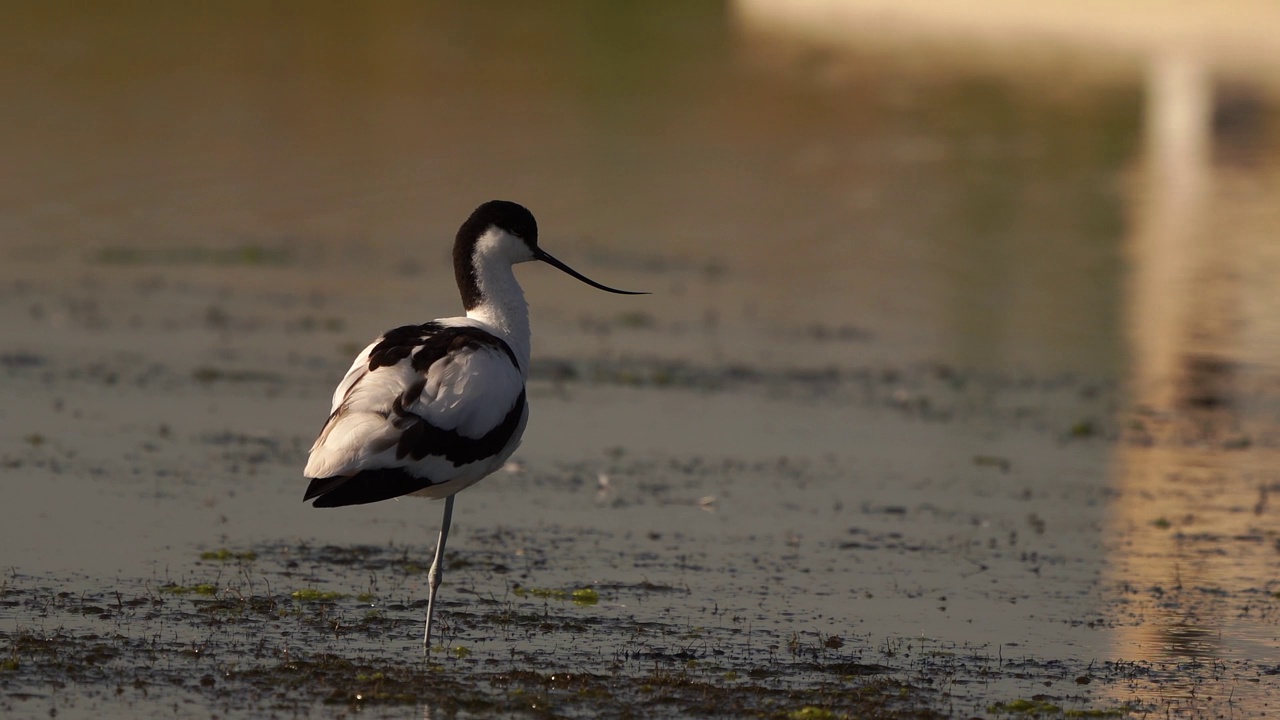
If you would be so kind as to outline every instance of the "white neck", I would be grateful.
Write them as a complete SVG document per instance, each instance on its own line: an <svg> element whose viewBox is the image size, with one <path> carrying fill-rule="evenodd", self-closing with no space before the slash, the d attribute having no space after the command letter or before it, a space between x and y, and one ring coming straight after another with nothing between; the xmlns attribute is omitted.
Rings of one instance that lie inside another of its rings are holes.
<svg viewBox="0 0 1280 720"><path fill-rule="evenodd" d="M531 351L531 338L527 303L513 272L513 266L505 262L478 263L476 270L476 280L483 299L479 305L466 311L467 317L485 324L509 345L519 361L522 374L527 378Z"/></svg>

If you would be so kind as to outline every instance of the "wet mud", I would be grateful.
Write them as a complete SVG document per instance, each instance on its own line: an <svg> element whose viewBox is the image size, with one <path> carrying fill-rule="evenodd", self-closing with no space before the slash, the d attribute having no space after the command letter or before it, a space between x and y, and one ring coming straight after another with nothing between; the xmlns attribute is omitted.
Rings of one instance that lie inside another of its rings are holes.
<svg viewBox="0 0 1280 720"><path fill-rule="evenodd" d="M1026 648L960 644L941 638L899 636L862 631L842 635L804 629L813 624L779 618L767 623L748 607L711 605L689 586L600 584L587 594L573 584L549 588L522 585L543 578L550 552L525 552L520 566L510 566L513 537L490 536L494 549L451 554L441 643L424 659L412 640L420 633L425 603L414 591L424 570L416 561L429 548L353 546L266 546L244 551L213 551L191 562L180 577L114 583L108 588L91 578L39 579L13 575L3 584L3 608L25 621L4 635L4 707L11 716L112 714L151 717L175 713L221 716L288 716L355 712L384 716L483 717L499 713L535 717L884 717L923 718L967 716L1110 717L1164 715L1185 705L1163 695L1161 684L1194 678L1202 693L1265 682L1268 670L1245 663L1100 662L1038 657ZM1208 697L1191 703L1206 712L1230 699ZM1098 699L1099 693L1129 695L1124 702Z"/></svg>
<svg viewBox="0 0 1280 720"><path fill-rule="evenodd" d="M714 362L693 354L617 353L594 346L597 335L553 324L530 385L534 416L525 446L506 469L461 495L441 595L440 644L422 658L425 579L440 506L412 499L335 512L303 506L299 471L333 379L346 368L345 321L302 323L293 313L261 310L276 291L220 299L212 288L149 289L109 282L107 291L134 298L51 334L36 307L74 307L73 291L41 290L13 280L1 306L17 330L0 367L14 403L6 413L5 478L24 498L3 509L4 580L0 584L0 707L7 717L291 716L361 714L383 717L1175 717L1259 716L1272 708L1280 681L1280 586L1273 571L1280 553L1273 500L1280 482L1267 465L1277 443L1261 379L1245 405L1167 412L1129 407L1117 382L1104 377L968 370L936 362L795 366L763 361ZM114 326L118 348L68 353L98 323ZM816 333L796 343L847 354L849 339ZM616 341L656 332L619 322ZM158 294L164 310L142 311L135 298Z"/></svg>

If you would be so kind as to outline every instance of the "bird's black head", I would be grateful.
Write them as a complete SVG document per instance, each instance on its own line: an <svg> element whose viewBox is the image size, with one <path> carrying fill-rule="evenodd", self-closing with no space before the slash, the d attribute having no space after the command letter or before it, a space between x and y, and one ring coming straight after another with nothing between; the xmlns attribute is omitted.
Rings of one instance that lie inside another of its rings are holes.
<svg viewBox="0 0 1280 720"><path fill-rule="evenodd" d="M477 277L477 247L493 228L524 242L524 248L500 237L487 240L480 251L490 261L499 258L512 264L536 260L549 264L581 281L599 289L618 294L646 294L619 290L605 286L580 274L538 247L538 230L536 221L531 212L520 204L508 201L492 200L479 206L461 226L456 237L453 253L456 277L465 308L469 311L485 301Z"/></svg>
<svg viewBox="0 0 1280 720"><path fill-rule="evenodd" d="M521 239L532 249L537 248L538 234L537 223L532 213L526 208L518 203L502 200L491 200L480 205L460 227L456 240L460 244L465 241L474 247L474 243L491 227L502 230Z"/></svg>
<svg viewBox="0 0 1280 720"><path fill-rule="evenodd" d="M459 228L453 249L455 273L465 309L471 310L484 300L477 284L474 254L477 244L483 235L492 228L496 228L522 240L532 252L536 251L538 233L536 220L530 211L518 203L501 200L493 200L480 204Z"/></svg>

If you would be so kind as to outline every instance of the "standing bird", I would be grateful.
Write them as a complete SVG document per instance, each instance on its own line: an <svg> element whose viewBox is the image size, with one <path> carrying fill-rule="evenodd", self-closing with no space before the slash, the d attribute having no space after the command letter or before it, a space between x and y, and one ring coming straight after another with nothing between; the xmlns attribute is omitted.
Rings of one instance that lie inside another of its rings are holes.
<svg viewBox="0 0 1280 720"><path fill-rule="evenodd" d="M513 272L513 265L539 259L596 288L618 294L646 294L613 289L586 278L538 247L538 227L532 214L518 203L494 200L480 205L459 228L453 250L454 271L466 315L391 329L360 353L333 394L331 414L311 450L304 474L311 481L303 498L319 508L369 503L405 495L445 499L443 521L428 578L429 594L423 652L429 649L434 608L455 494L501 468L519 445L528 419L525 385L529 369L531 340L527 304Z"/></svg>

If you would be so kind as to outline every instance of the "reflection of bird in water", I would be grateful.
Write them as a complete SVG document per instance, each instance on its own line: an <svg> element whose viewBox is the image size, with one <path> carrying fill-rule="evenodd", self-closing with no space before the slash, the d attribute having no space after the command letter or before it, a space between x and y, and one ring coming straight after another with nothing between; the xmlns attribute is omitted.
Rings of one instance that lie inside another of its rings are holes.
<svg viewBox="0 0 1280 720"><path fill-rule="evenodd" d="M594 287L618 294L641 294L609 288L583 276L539 248L536 220L528 210L513 202L490 201L477 208L458 231L453 251L455 275L467 315L389 330L360 353L333 395L331 413L312 449L303 475L312 479L303 500L315 498L314 507L333 507L367 503L408 495L445 499L443 521L428 579L429 591L423 650L429 647L436 593L441 579L441 565L456 493L501 468L519 444L528 418L525 389L531 345L527 303L513 273L513 265L539 259Z"/></svg>

